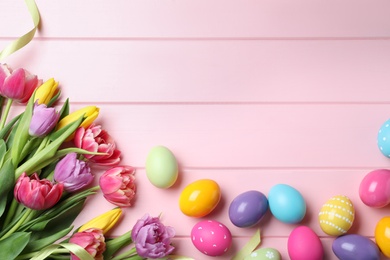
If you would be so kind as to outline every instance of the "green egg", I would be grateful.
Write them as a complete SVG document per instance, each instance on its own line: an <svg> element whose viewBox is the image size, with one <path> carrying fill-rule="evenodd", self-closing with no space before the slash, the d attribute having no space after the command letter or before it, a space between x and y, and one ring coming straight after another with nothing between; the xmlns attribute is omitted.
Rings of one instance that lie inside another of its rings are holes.
<svg viewBox="0 0 390 260"><path fill-rule="evenodd" d="M176 182L178 175L178 164L176 159L173 153L167 148L163 146L157 146L152 148L147 157L146 162L146 174L150 182L155 186L159 188L168 188L172 186Z"/></svg>
<svg viewBox="0 0 390 260"><path fill-rule="evenodd" d="M260 249L253 251L249 256L245 257L245 259L243 260L281 260L281 256L279 252L275 249L271 248L260 248Z"/></svg>

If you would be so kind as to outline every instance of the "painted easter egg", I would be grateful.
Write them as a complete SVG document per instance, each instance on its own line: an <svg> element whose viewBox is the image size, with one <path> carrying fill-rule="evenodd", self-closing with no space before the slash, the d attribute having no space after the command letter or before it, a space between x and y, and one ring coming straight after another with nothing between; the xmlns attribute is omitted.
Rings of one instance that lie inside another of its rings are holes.
<svg viewBox="0 0 390 260"><path fill-rule="evenodd" d="M381 251L386 257L390 257L390 217L383 217L377 224L375 230L375 239L376 243Z"/></svg>
<svg viewBox="0 0 390 260"><path fill-rule="evenodd" d="M146 174L150 182L155 186L159 188L168 188L172 186L176 182L178 175L178 164L176 159L173 153L167 148L163 146L157 146L152 148L147 157L146 162Z"/></svg>
<svg viewBox="0 0 390 260"><path fill-rule="evenodd" d="M390 170L384 169L378 169L370 172L364 177L360 184L359 189L359 195L363 203L371 207L377 208L381 208L387 206L390 202Z"/></svg>
<svg viewBox="0 0 390 260"><path fill-rule="evenodd" d="M313 230L306 226L298 226L290 233L287 244L288 249L288 253L291 260L323 260L324 252L322 244L318 236Z"/></svg>
<svg viewBox="0 0 390 260"><path fill-rule="evenodd" d="M300 192L294 188L288 185L284 184L277 184L271 188L268 195L268 199L270 210L274 217L281 221L285 223L299 223L304 217L306 213L306 204L304 199Z"/></svg>
<svg viewBox="0 0 390 260"><path fill-rule="evenodd" d="M320 226L323 231L327 234L333 236L339 236L344 234L350 229L352 225L354 220L355 212L354 207L350 199L347 196L339 195L333 197L326 202L322 207L319 213L318 217Z"/></svg>
<svg viewBox="0 0 390 260"><path fill-rule="evenodd" d="M230 204L229 209L229 217L231 221L235 226L240 227L249 227L254 225L260 221L267 211L268 207L268 201L265 195L259 191L251 190L238 195Z"/></svg>
<svg viewBox="0 0 390 260"><path fill-rule="evenodd" d="M360 235L354 234L349 234L347 235L341 236L337 238L333 241L332 248L333 252L339 259L344 260L380 260L380 254L379 250L377 246L373 241L366 237Z"/></svg>
<svg viewBox="0 0 390 260"><path fill-rule="evenodd" d="M280 253L276 249L270 248L261 248L259 249L254 251L248 256L243 259L245 260L280 260L282 259Z"/></svg>
<svg viewBox="0 0 390 260"><path fill-rule="evenodd" d="M218 204L220 200L221 196L220 188L218 184L214 181L209 179L202 179L193 182L186 186L183 190L180 195L179 201L179 205L180 209L185 215L193 217L202 217L207 215L214 210L214 209Z"/></svg>
<svg viewBox="0 0 390 260"><path fill-rule="evenodd" d="M217 221L211 220L204 220L197 223L192 229L191 234L191 238L192 242L197 249L201 252L209 256L220 256L228 251L232 243L232 237L231 233L227 227L221 223Z"/></svg>
<svg viewBox="0 0 390 260"><path fill-rule="evenodd" d="M378 147L383 155L387 157L390 157L390 119L388 119L380 128L377 137L377 143Z"/></svg>

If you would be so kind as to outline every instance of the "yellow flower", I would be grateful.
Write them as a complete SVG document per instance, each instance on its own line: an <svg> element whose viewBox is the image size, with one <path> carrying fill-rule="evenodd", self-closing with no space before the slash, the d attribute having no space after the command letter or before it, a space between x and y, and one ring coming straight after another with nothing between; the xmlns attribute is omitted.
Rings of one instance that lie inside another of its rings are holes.
<svg viewBox="0 0 390 260"><path fill-rule="evenodd" d="M81 127L86 128L92 124L93 122L97 117L99 113L99 108L95 106L87 106L72 113L64 117L57 125L57 130L62 128L69 124L70 124L77 120L82 116L84 115L84 119L80 126Z"/></svg>
<svg viewBox="0 0 390 260"><path fill-rule="evenodd" d="M121 216L122 212L121 208L115 208L103 214L102 214L86 223L82 226L79 228L78 232L81 232L87 229L92 228L97 228L103 230L103 234L107 233L117 222Z"/></svg>
<svg viewBox="0 0 390 260"><path fill-rule="evenodd" d="M57 94L58 86L59 83L57 82L52 78L48 80L47 81L37 88L35 95L35 101L39 102L37 103L40 104L45 104L47 105L53 97L54 96Z"/></svg>

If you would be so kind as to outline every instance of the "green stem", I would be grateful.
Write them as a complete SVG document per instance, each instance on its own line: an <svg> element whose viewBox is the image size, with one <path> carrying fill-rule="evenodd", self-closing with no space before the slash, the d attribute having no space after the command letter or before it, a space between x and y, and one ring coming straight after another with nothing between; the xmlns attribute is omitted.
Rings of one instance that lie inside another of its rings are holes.
<svg viewBox="0 0 390 260"><path fill-rule="evenodd" d="M11 203L10 207L7 213L7 215L4 222L4 227L8 226L11 222L15 214L16 210L19 205L19 204L14 198Z"/></svg>
<svg viewBox="0 0 390 260"><path fill-rule="evenodd" d="M7 101L4 113L3 113L0 123L0 130L3 129L4 126L6 122L10 109L12 105L13 100L11 99L7 99Z"/></svg>
<svg viewBox="0 0 390 260"><path fill-rule="evenodd" d="M136 252L136 248L134 247L129 250L110 259L113 260L117 260L128 259L130 257L134 256L138 256Z"/></svg>
<svg viewBox="0 0 390 260"><path fill-rule="evenodd" d="M0 241L8 237L14 233L14 232L18 230L18 229L25 221L29 219L29 215L34 211L32 209L26 208L25 212L23 214L22 218L16 223L15 224L9 231L0 238Z"/></svg>
<svg viewBox="0 0 390 260"><path fill-rule="evenodd" d="M39 153L39 152L45 148L50 140L49 139L47 135L42 141L40 144L40 145L36 151L35 154Z"/></svg>

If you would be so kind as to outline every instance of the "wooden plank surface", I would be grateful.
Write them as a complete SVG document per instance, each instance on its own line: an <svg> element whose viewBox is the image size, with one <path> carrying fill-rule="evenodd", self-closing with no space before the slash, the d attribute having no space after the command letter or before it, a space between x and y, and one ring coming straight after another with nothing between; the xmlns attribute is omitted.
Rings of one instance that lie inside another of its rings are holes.
<svg viewBox="0 0 390 260"><path fill-rule="evenodd" d="M356 207L356 221L350 232L364 235L373 239L375 225L381 217L388 215L388 208L372 209L361 203L357 189L365 174L377 168L389 168L390 160L380 153L376 143L378 129L390 116L390 1L335 1L304 0L222 1L123 0L113 1L37 0L42 19L40 31L29 45L3 61L14 67L24 67L43 79L53 77L60 82L63 93L62 103L69 96L72 110L88 105L97 105L102 109L98 121L115 139L123 155L122 163L136 167L138 191L134 206L125 210L125 217L111 235L118 235L127 230L145 213L162 214L164 223L175 227L177 235L174 241L177 246L176 253L192 257L197 260L230 259L245 244L259 227L262 232L262 247L276 247L287 260L287 238L295 226L281 223L268 213L257 226L243 229L235 227L228 218L229 203L241 192L256 189L267 195L273 184L284 183L294 186L303 194L309 209L301 224L310 226L320 237L328 260L336 259L331 248L334 238L325 235L319 227L317 215L323 203L331 197L340 194L349 196ZM222 190L222 199L215 211L205 218L215 219L227 225L233 234L233 245L226 255L215 258L204 256L190 242L190 230L199 219L186 217L179 210L177 199L185 185L202 177L217 180ZM177 158L180 168L180 179L171 189L163 190L152 186L145 176L145 161L148 153L154 145L164 145L171 149ZM32 23L23 1L3 0L0 4L0 14L4 21L0 27L0 48L32 28ZM76 226L113 207L99 194L88 201L86 208L76 221ZM98 177L103 170L95 170Z"/></svg>

